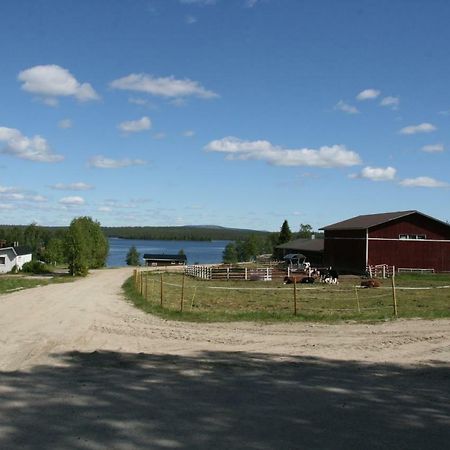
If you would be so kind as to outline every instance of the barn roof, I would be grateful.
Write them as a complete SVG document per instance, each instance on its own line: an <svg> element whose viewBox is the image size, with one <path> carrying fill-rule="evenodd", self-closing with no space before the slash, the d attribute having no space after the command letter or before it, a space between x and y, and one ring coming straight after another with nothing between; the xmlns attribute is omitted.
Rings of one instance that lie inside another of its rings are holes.
<svg viewBox="0 0 450 450"><path fill-rule="evenodd" d="M321 228L321 230L330 230L367 229L381 224L417 213L425 216L425 215L414 210L410 210L408 211L403 211L377 214L363 215L358 216L339 222Z"/></svg>
<svg viewBox="0 0 450 450"><path fill-rule="evenodd" d="M171 254L144 254L142 259L149 260L172 261L172 260L181 261L186 261L187 259L186 255L182 255L176 254L175 255Z"/></svg>
<svg viewBox="0 0 450 450"><path fill-rule="evenodd" d="M286 243L276 246L276 248L294 250L305 251L322 252L324 249L324 239L296 239Z"/></svg>

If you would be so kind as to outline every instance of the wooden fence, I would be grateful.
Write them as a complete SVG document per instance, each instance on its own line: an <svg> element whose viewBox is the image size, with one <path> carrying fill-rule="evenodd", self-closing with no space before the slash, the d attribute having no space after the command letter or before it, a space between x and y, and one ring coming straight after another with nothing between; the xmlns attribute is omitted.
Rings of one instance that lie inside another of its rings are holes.
<svg viewBox="0 0 450 450"><path fill-rule="evenodd" d="M207 280L241 280L264 281L270 281L276 278L282 278L287 274L283 271L269 267L259 268L237 267L223 267L211 266L193 265L185 267L185 274L195 278Z"/></svg>

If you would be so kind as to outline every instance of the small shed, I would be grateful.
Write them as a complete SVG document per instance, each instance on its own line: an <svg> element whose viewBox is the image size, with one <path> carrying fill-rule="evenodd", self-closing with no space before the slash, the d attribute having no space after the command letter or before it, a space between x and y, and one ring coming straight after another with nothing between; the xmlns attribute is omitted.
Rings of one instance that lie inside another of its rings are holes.
<svg viewBox="0 0 450 450"><path fill-rule="evenodd" d="M32 260L32 253L31 249L25 246L12 246L0 248L0 273L8 273L16 266L18 270L21 270L24 264Z"/></svg>
<svg viewBox="0 0 450 450"><path fill-rule="evenodd" d="M276 248L281 250L284 257L289 254L293 254L300 253L305 256L307 261L311 263L314 266L323 266L324 239L315 238L317 239L296 239L283 244L278 245Z"/></svg>
<svg viewBox="0 0 450 450"><path fill-rule="evenodd" d="M325 239L324 244L324 255L325 263L341 272L358 273L365 273L367 266L385 264L406 270L433 270L437 272L445 272L450 271L450 225L446 223L415 210L363 215L355 217L323 227Z"/></svg>
<svg viewBox="0 0 450 450"><path fill-rule="evenodd" d="M183 265L187 265L187 259L186 255L182 254L171 255L169 254L144 254L143 256L144 262L146 266L166 266Z"/></svg>

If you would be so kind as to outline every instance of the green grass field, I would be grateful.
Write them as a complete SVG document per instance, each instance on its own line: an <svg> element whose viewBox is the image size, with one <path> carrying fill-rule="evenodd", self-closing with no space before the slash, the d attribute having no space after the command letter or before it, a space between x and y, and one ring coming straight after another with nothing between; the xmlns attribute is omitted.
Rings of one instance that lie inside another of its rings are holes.
<svg viewBox="0 0 450 450"><path fill-rule="evenodd" d="M359 289L360 279L356 277L342 277L339 286L318 284L309 285L297 284L294 296L294 285L285 285L280 281L204 281L185 276L183 289L183 275L175 273L163 273L163 300L161 308L161 275L150 271L143 279L141 296L141 283L135 284L132 278L123 285L128 297L139 307L146 311L168 318L182 320L205 321L257 320L272 321L316 320L323 321L355 320L359 321L386 320L394 317L393 292L390 279L380 280L382 287L373 289ZM396 296L398 317L412 317L431 318L450 317L450 275L421 275L410 274L396 276Z"/></svg>
<svg viewBox="0 0 450 450"><path fill-rule="evenodd" d="M38 277L34 278L29 276L15 275L2 275L0 278L0 294L10 293L19 290L33 288L39 286L44 286L52 283L69 282L74 280L74 278L68 276L42 277Z"/></svg>

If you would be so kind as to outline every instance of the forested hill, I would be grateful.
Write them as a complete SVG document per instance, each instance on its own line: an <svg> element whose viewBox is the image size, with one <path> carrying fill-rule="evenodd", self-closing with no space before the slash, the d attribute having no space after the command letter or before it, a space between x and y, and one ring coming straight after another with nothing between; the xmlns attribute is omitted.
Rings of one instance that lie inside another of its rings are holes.
<svg viewBox="0 0 450 450"><path fill-rule="evenodd" d="M107 237L113 237L131 239L166 240L190 240L199 241L222 240L234 240L243 239L251 235L257 235L266 236L270 234L269 232L244 229L227 228L216 226L179 226L157 227L143 226L145 227L101 227Z"/></svg>

